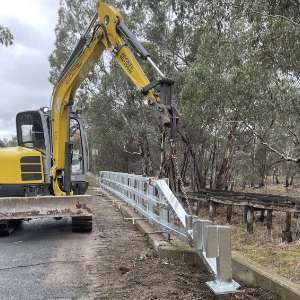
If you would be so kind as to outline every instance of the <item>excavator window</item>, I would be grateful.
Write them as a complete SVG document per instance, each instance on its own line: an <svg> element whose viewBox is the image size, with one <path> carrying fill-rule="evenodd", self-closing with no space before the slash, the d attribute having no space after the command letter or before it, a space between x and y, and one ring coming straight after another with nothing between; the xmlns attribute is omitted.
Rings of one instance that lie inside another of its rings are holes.
<svg viewBox="0 0 300 300"><path fill-rule="evenodd" d="M71 141L73 145L72 156L72 174L83 174L83 159L82 146L81 135L80 126L78 120L71 118L70 121L70 141Z"/></svg>
<svg viewBox="0 0 300 300"><path fill-rule="evenodd" d="M44 132L40 114L36 111L31 111L27 112L22 112L17 115L17 131L18 145L24 147L29 148L33 148L41 151L45 151L46 147L45 148L45 143Z"/></svg>

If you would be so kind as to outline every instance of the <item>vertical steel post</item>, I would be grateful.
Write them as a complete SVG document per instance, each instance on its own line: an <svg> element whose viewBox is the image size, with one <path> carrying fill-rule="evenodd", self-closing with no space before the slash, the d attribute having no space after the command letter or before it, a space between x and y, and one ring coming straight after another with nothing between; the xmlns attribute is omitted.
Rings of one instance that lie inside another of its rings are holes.
<svg viewBox="0 0 300 300"><path fill-rule="evenodd" d="M191 215L186 215L185 217L186 225L186 229L187 231L191 231L193 228L193 216Z"/></svg>
<svg viewBox="0 0 300 300"><path fill-rule="evenodd" d="M194 223L193 224L193 234L194 244L195 248L201 252L205 251L205 233L207 225L213 224L210 222L212 221L200 219L196 219Z"/></svg>
<svg viewBox="0 0 300 300"><path fill-rule="evenodd" d="M159 209L159 213L160 221L161 225L160 226L162 231L163 231L162 235L168 240L170 239L170 235L168 231L164 232L166 227L168 226L169 220L169 210L167 204L164 197L162 193L158 190L157 200L159 200L160 204Z"/></svg>
<svg viewBox="0 0 300 300"><path fill-rule="evenodd" d="M238 283L232 280L232 273L231 250L231 230L230 226L209 226L208 230L209 234L207 235L215 235L215 230L217 227L217 232L218 254L216 260L216 277L215 281L207 282L207 284L212 291L216 294L228 294L236 292L239 287L240 287Z"/></svg>
<svg viewBox="0 0 300 300"><path fill-rule="evenodd" d="M217 237L219 246L219 251L217 259L217 278L219 281L226 282L231 282L232 280L232 274L231 253L231 230L229 226L218 226L218 233Z"/></svg>
<svg viewBox="0 0 300 300"><path fill-rule="evenodd" d="M148 198L148 204L150 216L153 217L154 215L154 204L152 199L155 197L155 193L154 188L150 183L149 181L148 186L148 195L150 196L152 196ZM149 218L150 225L151 224L153 224L153 222L151 218Z"/></svg>
<svg viewBox="0 0 300 300"><path fill-rule="evenodd" d="M207 230L207 235L206 248L205 250L207 259L208 258L215 258L219 256L219 248L218 231L218 227L220 226L214 225L208 225L206 226Z"/></svg>

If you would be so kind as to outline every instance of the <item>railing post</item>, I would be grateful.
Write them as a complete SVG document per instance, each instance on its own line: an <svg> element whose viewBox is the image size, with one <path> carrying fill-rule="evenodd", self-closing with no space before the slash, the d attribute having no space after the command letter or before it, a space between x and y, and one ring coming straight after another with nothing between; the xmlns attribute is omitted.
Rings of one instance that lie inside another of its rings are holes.
<svg viewBox="0 0 300 300"><path fill-rule="evenodd" d="M161 203L159 209L159 214L161 225L162 223L161 229L164 230L164 228L169 221L169 213L168 209L166 209ZM169 236L167 232L162 234L165 236L163 237L169 238ZM159 197L160 202L162 202L162 196L160 192L158 199Z"/></svg>
<svg viewBox="0 0 300 300"><path fill-rule="evenodd" d="M207 225L212 224L212 222L208 220L196 219L193 224L193 234L194 246L196 249L197 250L201 252L201 256L204 249L205 251L206 232Z"/></svg>
<svg viewBox="0 0 300 300"><path fill-rule="evenodd" d="M226 282L231 282L232 278L232 273L231 252L231 230L229 226L218 226L218 237L217 235L219 246L219 254L217 258L217 278L219 281Z"/></svg>
<svg viewBox="0 0 300 300"><path fill-rule="evenodd" d="M209 258L215 258L219 256L218 230L218 226L214 225L208 225L206 226L207 230L207 234L206 249L205 247L206 257Z"/></svg>
<svg viewBox="0 0 300 300"><path fill-rule="evenodd" d="M186 230L188 231L192 231L193 229L193 216L191 215L187 215L185 216Z"/></svg>
<svg viewBox="0 0 300 300"><path fill-rule="evenodd" d="M151 216L152 217L154 213L154 204L152 199L153 199L155 195L154 194L154 187L149 183L151 182L146 183L148 184L148 194L147 192L148 197L148 201L149 217L150 215L149 222L150 224L154 224L153 223Z"/></svg>
<svg viewBox="0 0 300 300"><path fill-rule="evenodd" d="M206 283L215 294L227 294L231 293L236 292L240 285L232 279L231 239L231 230L230 226L222 226L216 225L214 226L209 226L208 230L210 239L215 238L216 242L212 242L211 246L215 246L217 242L217 247L218 251L212 250L212 254L217 254L216 259L216 280Z"/></svg>

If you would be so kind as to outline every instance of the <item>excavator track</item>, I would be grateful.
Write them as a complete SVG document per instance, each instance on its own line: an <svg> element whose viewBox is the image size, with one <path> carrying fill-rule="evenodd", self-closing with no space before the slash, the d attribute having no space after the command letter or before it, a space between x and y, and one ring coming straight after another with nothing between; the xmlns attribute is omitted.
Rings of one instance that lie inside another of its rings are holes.
<svg viewBox="0 0 300 300"><path fill-rule="evenodd" d="M19 227L21 226L23 220L0 220L0 236L8 236Z"/></svg>
<svg viewBox="0 0 300 300"><path fill-rule="evenodd" d="M93 196L87 195L77 195L75 196L50 196L28 197L0 197L0 236L7 236L9 235L22 224L23 220L44 219L51 219L72 218L72 230L80 232L88 232L92 231L92 212L89 206Z"/></svg>
<svg viewBox="0 0 300 300"><path fill-rule="evenodd" d="M92 216L75 216L77 217L72 217L72 231L75 232L91 232L92 230Z"/></svg>
<svg viewBox="0 0 300 300"><path fill-rule="evenodd" d="M12 231L9 227L9 221L7 220L1 220L0 223L0 236L9 236L10 234L13 230Z"/></svg>

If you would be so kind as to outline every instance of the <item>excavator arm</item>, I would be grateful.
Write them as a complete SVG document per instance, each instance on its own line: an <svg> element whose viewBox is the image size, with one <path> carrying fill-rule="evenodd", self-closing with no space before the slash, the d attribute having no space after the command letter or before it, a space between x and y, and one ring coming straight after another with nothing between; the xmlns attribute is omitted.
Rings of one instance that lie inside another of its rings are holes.
<svg viewBox="0 0 300 300"><path fill-rule="evenodd" d="M149 54L126 26L121 15L118 10L111 6L100 1L97 6L97 12L87 30L79 41L60 76L56 85L52 96L51 119L53 163L51 170L52 185L54 194L60 196L71 193L71 159L72 145L69 141L69 119L76 90L84 79L87 77L88 73L101 57L104 50L109 50L113 53L116 60L119 65L132 82L144 95L151 106L162 114L163 123L167 124L171 122L169 114L173 112L173 120L175 114L170 102L172 81L166 78L152 60ZM157 72L161 79L150 82L135 57L131 49L141 58L150 62ZM154 88L160 86L160 97L154 93Z"/></svg>

